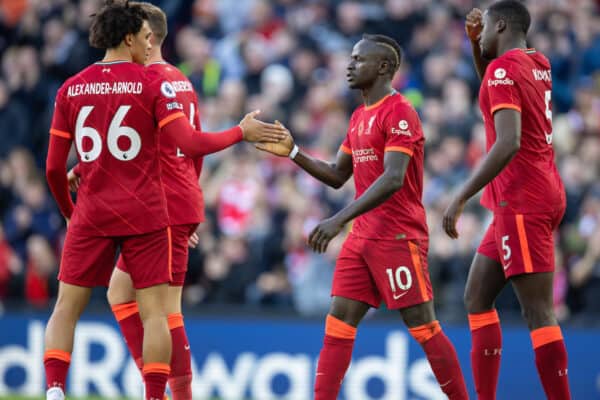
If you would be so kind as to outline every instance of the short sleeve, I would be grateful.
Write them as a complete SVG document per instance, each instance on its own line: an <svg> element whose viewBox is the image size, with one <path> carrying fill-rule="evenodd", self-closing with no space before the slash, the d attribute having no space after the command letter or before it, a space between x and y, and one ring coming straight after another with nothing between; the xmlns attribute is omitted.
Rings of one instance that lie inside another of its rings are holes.
<svg viewBox="0 0 600 400"><path fill-rule="evenodd" d="M491 115L501 109L513 109L521 113L522 105L522 100L518 84L517 67L513 61L500 59L493 62L489 65L486 74L486 78L483 84L487 85L487 90L489 98L490 111Z"/></svg>
<svg viewBox="0 0 600 400"><path fill-rule="evenodd" d="M50 134L67 139L73 139L73 134L68 119L68 104L65 98L63 88L58 91L55 101L54 105L54 109L50 131Z"/></svg>
<svg viewBox="0 0 600 400"><path fill-rule="evenodd" d="M171 83L165 78L155 73L146 73L149 81L150 94L154 100L153 110L156 121L159 128L163 127L174 120L185 116L183 109L183 105L177 98L177 92Z"/></svg>
<svg viewBox="0 0 600 400"><path fill-rule="evenodd" d="M416 111L408 103L396 103L383 121L383 129L385 133L385 146L384 151L393 151L402 152L412 157L414 151L415 143L422 139L422 130L420 120Z"/></svg>
<svg viewBox="0 0 600 400"><path fill-rule="evenodd" d="M340 146L340 150L345 153L349 155L352 155L351 145L350 142L349 137L347 134L344 140Z"/></svg>
<svg viewBox="0 0 600 400"><path fill-rule="evenodd" d="M350 138L351 133L354 128L354 118L355 120L354 114L353 114L350 119L348 128L347 133L344 140L340 146L339 150L351 156L352 156L352 148Z"/></svg>

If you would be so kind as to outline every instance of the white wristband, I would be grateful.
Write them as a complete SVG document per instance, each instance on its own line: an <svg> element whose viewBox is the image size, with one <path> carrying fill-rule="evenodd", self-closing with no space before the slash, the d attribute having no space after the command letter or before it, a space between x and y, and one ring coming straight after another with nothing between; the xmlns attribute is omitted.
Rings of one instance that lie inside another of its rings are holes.
<svg viewBox="0 0 600 400"><path fill-rule="evenodd" d="M294 144L294 146L290 153L289 153L288 157L293 160L297 155L299 153L299 149L298 145Z"/></svg>

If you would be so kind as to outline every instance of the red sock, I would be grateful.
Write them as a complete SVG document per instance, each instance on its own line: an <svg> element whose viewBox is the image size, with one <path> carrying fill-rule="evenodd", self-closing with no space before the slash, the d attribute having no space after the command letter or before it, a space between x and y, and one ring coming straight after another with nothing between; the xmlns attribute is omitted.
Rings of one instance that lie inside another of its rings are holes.
<svg viewBox="0 0 600 400"><path fill-rule="evenodd" d="M495 400L501 359L502 345L502 336L499 318L496 309L482 313L472 314L468 316L472 339L471 358L472 369L477 396L478 400Z"/></svg>
<svg viewBox="0 0 600 400"><path fill-rule="evenodd" d="M172 340L171 373L168 380L170 389L172 394L173 400L188 400L192 399L192 380L191 361L190 348L183 321L183 317L181 313L177 313L168 315L168 319Z"/></svg>
<svg viewBox="0 0 600 400"><path fill-rule="evenodd" d="M356 332L356 328L328 314L326 320L324 343L320 353L318 361L315 385L315 395L314 400L336 400L343 378L350 363Z"/></svg>
<svg viewBox="0 0 600 400"><path fill-rule="evenodd" d="M571 399L568 379L567 358L567 353L560 327L558 326L547 326L531 331L531 337L534 350L537 369L547 398L549 400L567 400Z"/></svg>
<svg viewBox="0 0 600 400"><path fill-rule="evenodd" d="M114 315L119 325L120 329L130 353L141 373L143 364L142 358L143 340L144 331L142 322L140 317L137 302L131 302L114 305L111 307Z"/></svg>
<svg viewBox="0 0 600 400"><path fill-rule="evenodd" d="M168 364L158 363L148 363L143 366L143 377L145 386L146 400L163 400L165 393L167 381L170 374L170 367Z"/></svg>
<svg viewBox="0 0 600 400"><path fill-rule="evenodd" d="M443 392L447 395L450 400L468 400L468 395L464 379L454 346L446 336L442 330L438 320L433 322L413 328L408 329L411 334L421 345L425 353L436 378Z"/></svg>
<svg viewBox="0 0 600 400"><path fill-rule="evenodd" d="M46 378L46 388L59 387L65 392L66 380L71 359L71 355L67 352L60 350L47 350L44 355L44 363Z"/></svg>

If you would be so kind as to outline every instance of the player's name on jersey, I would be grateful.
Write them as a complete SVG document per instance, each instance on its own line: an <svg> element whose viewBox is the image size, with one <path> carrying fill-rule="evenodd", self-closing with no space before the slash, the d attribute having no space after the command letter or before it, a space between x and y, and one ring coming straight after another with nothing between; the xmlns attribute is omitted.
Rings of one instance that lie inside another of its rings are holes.
<svg viewBox="0 0 600 400"><path fill-rule="evenodd" d="M103 95L126 94L142 94L143 86L142 82L126 81L119 81L117 82L92 82L81 84L76 84L68 86L67 91L67 97L75 97L81 95Z"/></svg>
<svg viewBox="0 0 600 400"><path fill-rule="evenodd" d="M551 72L550 70L544 70L532 69L532 72L535 80L541 80L545 81L550 82L552 81Z"/></svg>
<svg viewBox="0 0 600 400"><path fill-rule="evenodd" d="M181 80L179 81L172 81L170 82L176 92L185 92L183 91L193 92L193 87L190 81Z"/></svg>

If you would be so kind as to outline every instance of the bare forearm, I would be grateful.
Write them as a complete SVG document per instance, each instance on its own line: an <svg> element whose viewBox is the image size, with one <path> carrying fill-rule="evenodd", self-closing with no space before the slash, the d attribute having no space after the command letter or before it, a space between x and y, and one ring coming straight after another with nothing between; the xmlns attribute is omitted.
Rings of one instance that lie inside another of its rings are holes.
<svg viewBox="0 0 600 400"><path fill-rule="evenodd" d="M506 166L514 156L518 150L518 146L510 143L500 142L496 142L492 147L482 163L476 169L461 189L460 196L465 202L482 189L486 185L494 179Z"/></svg>
<svg viewBox="0 0 600 400"><path fill-rule="evenodd" d="M395 192L401 188L402 184L395 179L384 174L379 177L360 197L356 199L338 213L341 220L346 223L363 214L375 208L380 205L392 196Z"/></svg>
<svg viewBox="0 0 600 400"><path fill-rule="evenodd" d="M474 65L477 73L480 80L482 80L486 70L488 63L489 65L489 60L485 59L481 53L481 49L478 42L471 42L473 59Z"/></svg>
<svg viewBox="0 0 600 400"><path fill-rule="evenodd" d="M346 179L341 176L340 172L336 169L335 164L316 159L301 151L295 156L293 161L305 171L315 178L333 188L340 188L345 183Z"/></svg>

